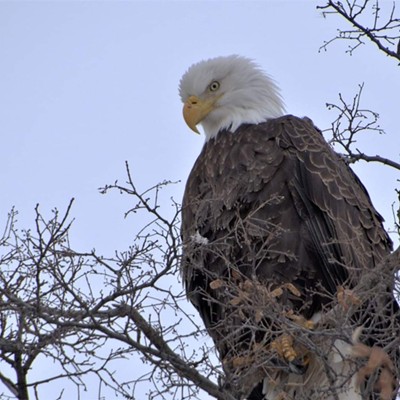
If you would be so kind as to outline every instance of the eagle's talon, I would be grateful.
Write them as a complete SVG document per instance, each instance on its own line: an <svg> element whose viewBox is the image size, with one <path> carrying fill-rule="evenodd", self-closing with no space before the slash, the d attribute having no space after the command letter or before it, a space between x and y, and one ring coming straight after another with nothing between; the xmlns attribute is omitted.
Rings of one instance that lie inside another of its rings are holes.
<svg viewBox="0 0 400 400"><path fill-rule="evenodd" d="M275 339L271 344L271 349L277 352L279 356L290 364L291 368L293 367L296 371L292 372L300 373L304 373L304 368L308 365L309 361L307 353L302 345L297 345L297 350L295 350L294 343L294 337L288 334L284 334ZM294 322L301 327L309 330L313 330L315 326L314 321L305 319L303 316L296 315L293 310L289 310L285 315Z"/></svg>
<svg viewBox="0 0 400 400"><path fill-rule="evenodd" d="M271 349L277 352L280 357L289 362L293 362L296 358L297 354L293 347L293 337L287 334L283 334L272 342L271 345Z"/></svg>
<svg viewBox="0 0 400 400"><path fill-rule="evenodd" d="M303 375L306 372L307 368L307 364L303 363L303 360L298 359L291 362L289 362L289 369L291 373L299 375Z"/></svg>
<svg viewBox="0 0 400 400"><path fill-rule="evenodd" d="M286 334L285 334L280 337L271 343L271 348L278 354L279 358L286 363L280 367L286 366L290 372L295 374L300 375L304 374L307 368L309 362L308 357L298 353L293 346L293 338Z"/></svg>

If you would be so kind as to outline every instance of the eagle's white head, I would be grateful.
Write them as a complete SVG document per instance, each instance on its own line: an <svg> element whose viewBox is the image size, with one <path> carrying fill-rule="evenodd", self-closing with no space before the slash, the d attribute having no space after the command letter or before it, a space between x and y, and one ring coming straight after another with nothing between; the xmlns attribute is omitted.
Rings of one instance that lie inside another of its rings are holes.
<svg viewBox="0 0 400 400"><path fill-rule="evenodd" d="M276 118L284 114L284 106L277 86L271 78L266 74L250 59L235 55L219 57L199 62L191 66L181 79L179 90L184 107L183 112L185 121L191 129L198 133L196 125L200 123L204 129L207 140L215 136L219 131L227 129L233 132L243 123L257 124L272 118Z"/></svg>

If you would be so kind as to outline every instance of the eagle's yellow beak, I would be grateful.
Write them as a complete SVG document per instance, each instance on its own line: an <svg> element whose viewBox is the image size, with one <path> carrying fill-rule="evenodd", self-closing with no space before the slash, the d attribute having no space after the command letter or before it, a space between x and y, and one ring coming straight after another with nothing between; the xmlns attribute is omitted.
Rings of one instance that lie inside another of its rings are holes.
<svg viewBox="0 0 400 400"><path fill-rule="evenodd" d="M190 96L184 104L183 111L183 116L186 123L194 132L200 134L196 126L199 123L214 109L214 105L217 99L218 98L211 98L203 100L196 96Z"/></svg>

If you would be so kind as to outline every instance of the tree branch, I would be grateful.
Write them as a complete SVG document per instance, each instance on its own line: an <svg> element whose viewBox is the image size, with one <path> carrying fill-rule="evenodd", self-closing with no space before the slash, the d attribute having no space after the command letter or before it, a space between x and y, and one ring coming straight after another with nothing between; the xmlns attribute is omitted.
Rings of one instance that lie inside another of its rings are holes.
<svg viewBox="0 0 400 400"><path fill-rule="evenodd" d="M326 50L328 45L337 40L341 40L356 41L355 45L350 47L348 51L351 55L360 45L364 44L363 40L364 36L377 46L378 49L390 57L400 61L400 19L395 17L395 1L393 4L386 22L379 25L381 17L381 9L378 1L363 0L359 2L347 0L343 2L339 1L328 0L326 4L322 6L317 6L317 9L323 10L322 14L325 17L330 14L337 14L343 17L349 24L353 26L354 30L338 30L338 36L324 43L320 50ZM362 19L367 17L369 12L374 16L372 26L368 26ZM373 4L370 8L368 7L372 2Z"/></svg>
<svg viewBox="0 0 400 400"><path fill-rule="evenodd" d="M333 145L339 145L345 152L343 155L348 163L354 163L360 160L368 162L377 162L390 167L400 170L400 163L379 155L368 155L355 148L358 136L373 132L372 133L384 134L384 130L378 125L379 114L373 111L361 107L361 98L364 84L361 84L358 91L351 102L347 102L340 93L339 96L340 104L327 103L326 106L329 110L333 110L338 113L337 118L331 123L331 128L324 130L324 132L329 132L331 136L329 143Z"/></svg>

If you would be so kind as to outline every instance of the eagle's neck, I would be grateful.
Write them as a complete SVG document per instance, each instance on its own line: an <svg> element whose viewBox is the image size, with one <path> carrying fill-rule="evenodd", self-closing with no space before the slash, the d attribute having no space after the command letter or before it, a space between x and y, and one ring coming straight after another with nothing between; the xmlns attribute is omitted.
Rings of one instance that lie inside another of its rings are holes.
<svg viewBox="0 0 400 400"><path fill-rule="evenodd" d="M265 93L259 92L259 98L247 99L246 106L242 106L240 103L236 105L234 101L227 101L221 102L221 105L211 112L201 123L206 137L206 141L214 137L221 131L226 130L234 133L242 124L258 124L271 119L277 118L285 114L284 105L278 93L274 91L269 91Z"/></svg>

